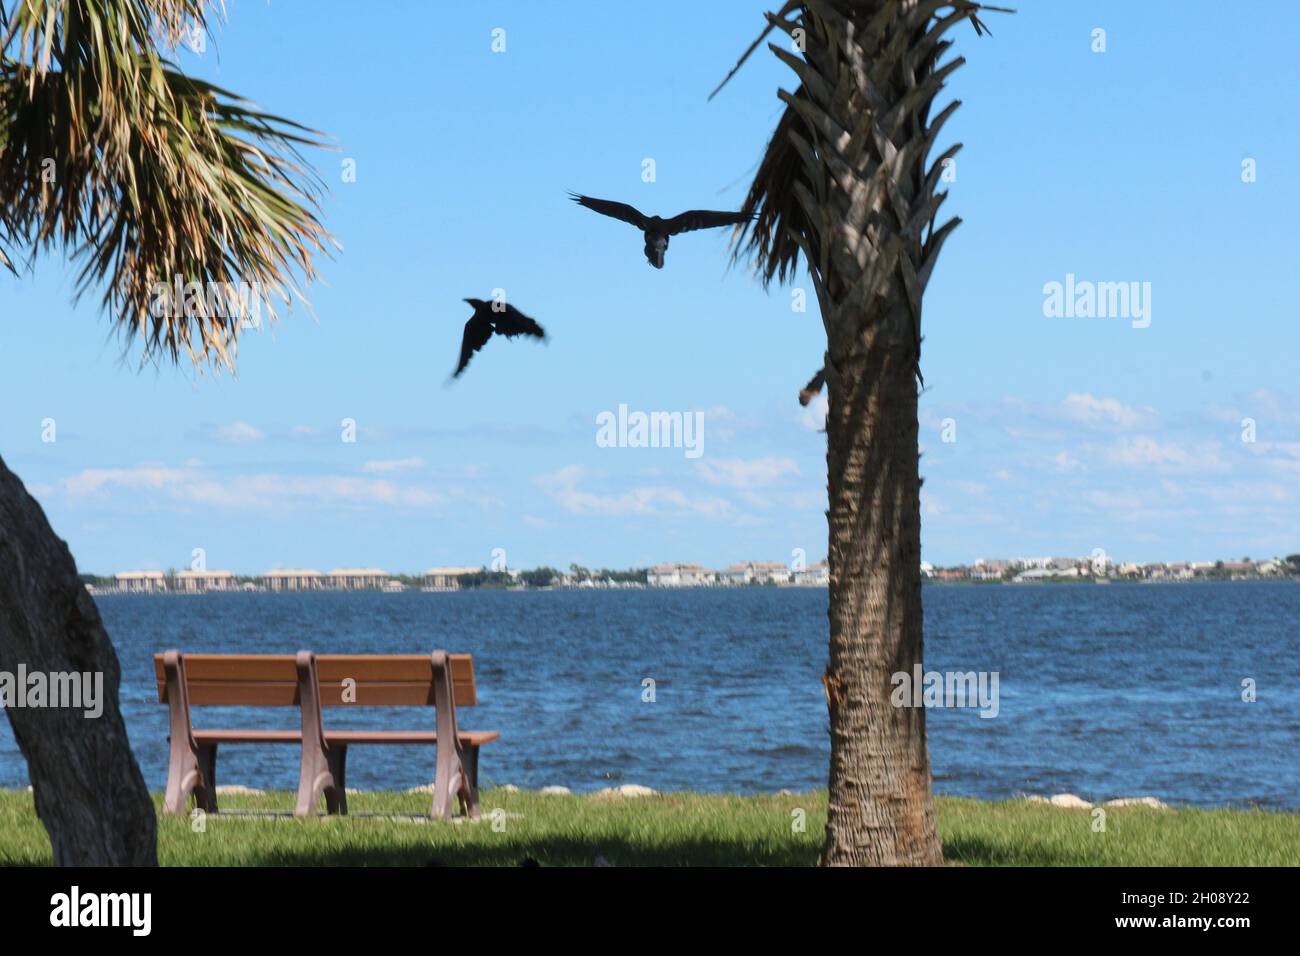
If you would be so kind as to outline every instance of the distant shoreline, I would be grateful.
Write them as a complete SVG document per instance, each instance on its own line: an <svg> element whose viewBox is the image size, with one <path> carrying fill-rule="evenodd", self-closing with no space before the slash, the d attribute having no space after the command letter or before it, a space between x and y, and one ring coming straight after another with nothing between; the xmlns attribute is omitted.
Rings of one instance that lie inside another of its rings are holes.
<svg viewBox="0 0 1300 956"><path fill-rule="evenodd" d="M139 596L156 597L192 597L202 595L265 594L292 595L363 594L455 594L479 592L515 593L531 592L686 591L795 591L828 590L828 584L792 584L708 585L662 585L628 584L598 587L562 586L529 586L462 588L408 588L397 590L379 588L353 589L273 590L262 587L233 588L196 591L131 591L108 588L87 587L93 597ZM1252 577L1181 579L1102 578L1061 577L1036 579L1031 581L962 579L940 580L926 577L921 580L925 587L987 587L1010 586L1021 588L1040 586L1068 586L1077 587L1097 585L1190 586L1216 584L1300 583L1300 577Z"/></svg>

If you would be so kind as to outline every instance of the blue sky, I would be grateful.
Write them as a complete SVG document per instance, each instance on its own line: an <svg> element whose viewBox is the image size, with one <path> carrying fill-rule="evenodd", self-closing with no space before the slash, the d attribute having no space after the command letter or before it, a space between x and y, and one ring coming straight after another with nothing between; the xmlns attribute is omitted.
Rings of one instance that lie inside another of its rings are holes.
<svg viewBox="0 0 1300 956"><path fill-rule="evenodd" d="M329 186L324 220L344 246L309 292L318 319L301 311L240 341L238 376L139 365L90 296L74 306L75 270L51 255L20 279L0 274L0 455L28 483L85 571L185 567L201 547L210 567L253 573L275 567L374 565L398 571L483 562L503 547L512 566L626 566L680 559L712 564L826 554L824 437L794 396L819 363L825 340L815 311L793 312L791 288L763 289L744 265L730 266L725 229L676 238L661 272L647 266L636 231L568 203L567 189L631 202L651 213L738 206L780 110L774 91L792 75L762 50L712 103L705 98L761 27L761 3L389 3L359 17L355 4L234 1L204 54L182 53L183 67L332 136L340 149L312 154ZM993 37L955 30L956 50L968 58L948 91L964 102L940 142L963 141L946 209L965 220L947 245L926 297L922 411L923 556L940 565L997 556L1106 552L1120 561L1258 556L1300 551L1300 388L1296 374L1300 130L1293 121L1300 66L1292 54L1296 5L1260 2L1234 18L1207 2L1184 4L1026 3L1016 16L990 15ZM704 411L704 454L689 459L682 449L598 448L595 416L623 404L636 411ZM548 328L550 343L492 341L454 385L448 385L470 296L487 297L495 287ZM1044 284L1077 280L1150 283L1150 322L1044 316ZM357 442L341 441L343 419L357 422ZM356 160L356 183L341 182L343 160ZM505 29L505 53L491 51L493 29ZM1243 160L1254 160L1257 181L1242 182ZM1106 52L1093 52L1095 28L1105 29ZM655 182L642 181L644 159L655 160Z"/></svg>

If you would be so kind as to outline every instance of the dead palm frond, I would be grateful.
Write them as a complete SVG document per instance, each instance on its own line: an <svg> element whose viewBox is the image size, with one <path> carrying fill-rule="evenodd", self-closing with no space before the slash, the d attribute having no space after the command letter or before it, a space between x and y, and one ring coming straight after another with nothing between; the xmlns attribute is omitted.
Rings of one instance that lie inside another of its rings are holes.
<svg viewBox="0 0 1300 956"><path fill-rule="evenodd" d="M797 76L795 92L777 91L786 106L762 157L740 212L753 216L733 240L733 258L750 257L764 285L792 280L801 258L807 266L828 331L845 314L861 316L872 301L901 288L915 316L915 352L919 361L921 296L943 242L960 221L954 218L936 228L935 217L947 193L935 191L943 169L961 147L956 143L927 166L928 155L943 124L959 104L954 101L932 118L929 106L951 72L964 62L961 57L939 63L951 43L942 37L953 24L969 19L978 35L988 31L978 14L983 10L1011 11L967 0L790 0L775 13L766 13L768 25L720 85L736 73L764 37L776 29L788 34L794 44L768 46ZM820 371L800 394L804 402L825 377ZM876 59L863 61L862 50L876 49ZM895 29L900 17L908 26Z"/></svg>
<svg viewBox="0 0 1300 956"><path fill-rule="evenodd" d="M225 90L184 74L158 50L207 28L206 14L223 11L220 3L191 0L0 0L0 244L36 252L58 246L80 265L77 295L102 284L104 308L129 339L140 337L146 357L161 353L174 361L184 353L195 362L233 367L238 333L252 303L275 319L277 306L303 300L302 287L316 276L312 259L333 241L318 219L321 182L301 155L300 147L325 146L319 133L258 109ZM179 302L164 297L176 289L196 291ZM241 308L232 296L235 289L246 291Z"/></svg>

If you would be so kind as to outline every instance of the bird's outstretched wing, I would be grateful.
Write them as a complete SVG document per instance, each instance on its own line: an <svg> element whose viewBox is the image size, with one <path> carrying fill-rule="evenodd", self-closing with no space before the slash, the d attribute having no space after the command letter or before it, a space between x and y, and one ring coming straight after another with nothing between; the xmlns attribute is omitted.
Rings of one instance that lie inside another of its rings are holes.
<svg viewBox="0 0 1300 956"><path fill-rule="evenodd" d="M578 204L604 215L626 222L644 230L647 225L647 218L639 211L630 205L623 203L589 197L571 192L570 197Z"/></svg>
<svg viewBox="0 0 1300 956"><path fill-rule="evenodd" d="M460 356L458 366L453 374L453 378L459 376L467 366L473 354L481 349L492 335L492 324L488 317L477 311L465 324Z"/></svg>
<svg viewBox="0 0 1300 956"><path fill-rule="evenodd" d="M536 321L512 306L507 305L505 312L496 315L494 319L495 331L499 334L512 338L521 334L541 339L545 339L545 331Z"/></svg>
<svg viewBox="0 0 1300 956"><path fill-rule="evenodd" d="M700 210L690 210L667 220L666 225L669 236L689 231L737 224L749 221L752 217L746 213Z"/></svg>

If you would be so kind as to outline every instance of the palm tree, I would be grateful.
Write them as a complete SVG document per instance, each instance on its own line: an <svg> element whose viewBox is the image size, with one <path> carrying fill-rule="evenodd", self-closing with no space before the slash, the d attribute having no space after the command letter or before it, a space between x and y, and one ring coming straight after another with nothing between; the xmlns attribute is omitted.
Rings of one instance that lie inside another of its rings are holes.
<svg viewBox="0 0 1300 956"><path fill-rule="evenodd" d="M57 247L80 265L78 294L101 286L103 307L129 343L139 341L143 358L179 362L183 354L198 367L233 368L239 331L253 303L226 297L237 287L253 291L258 318L292 302L315 274L311 260L332 241L316 217L320 183L299 154L299 146L321 144L317 133L258 110L234 95L183 73L163 54L207 34L209 13L221 13L221 3L195 0L0 0L0 262L12 269L16 252L25 252L29 266L37 253ZM59 864L155 864L155 815L142 775L131 753L118 705L118 661L93 602L79 582L69 549L53 532L38 504L0 460L0 670L102 672L106 700L99 720L84 720L80 711L42 708L6 710L33 783L36 808ZM182 302L167 302L159 292L179 282Z"/></svg>
<svg viewBox="0 0 1300 956"><path fill-rule="evenodd" d="M777 93L786 105L741 211L758 217L737 235L736 253L751 253L765 284L792 280L801 253L816 293L828 341L823 367L804 390L803 400L826 386L830 595L830 652L824 682L830 720L829 812L822 862L827 865L926 865L942 863L942 849L935 823L923 709L891 706L892 676L921 664L923 643L920 561L920 490L917 411L922 299L942 245L960 220L935 223L946 193L937 189L958 144L929 162L930 149L957 101L931 116L932 103L963 58L940 61L951 44L944 33L966 19L981 33L980 3L961 0L793 0L768 17L769 27L742 57L737 69L773 28L790 34L794 49L768 44L800 81L795 91Z"/></svg>

